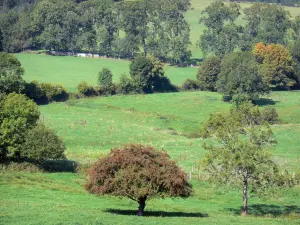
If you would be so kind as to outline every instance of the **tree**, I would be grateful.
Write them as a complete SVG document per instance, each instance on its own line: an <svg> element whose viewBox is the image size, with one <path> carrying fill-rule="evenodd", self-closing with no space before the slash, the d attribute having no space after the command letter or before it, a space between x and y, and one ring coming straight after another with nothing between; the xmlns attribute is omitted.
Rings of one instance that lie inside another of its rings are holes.
<svg viewBox="0 0 300 225"><path fill-rule="evenodd" d="M26 96L21 94L11 93L1 101L0 106L0 146L2 159L8 157L19 159L21 154L21 150L23 146L24 141L27 130L32 129L36 124L40 114L38 106L31 100L29 100Z"/></svg>
<svg viewBox="0 0 300 225"><path fill-rule="evenodd" d="M24 74L24 70L21 66L21 64L17 58L13 55L6 53L1 53L0 51L0 92L5 93L9 93L13 92L20 93L22 92L25 86L25 82L23 81L22 76Z"/></svg>
<svg viewBox="0 0 300 225"><path fill-rule="evenodd" d="M259 43L257 42L269 43L284 44L287 31L290 27L290 13L281 6L274 4L255 3L250 7L244 9L246 23L243 36L241 40L241 46L242 50L251 50L254 44Z"/></svg>
<svg viewBox="0 0 300 225"><path fill-rule="evenodd" d="M89 180L85 187L90 193L103 195L106 194L110 195L130 198L132 200L138 202L139 206L138 215L142 216L146 205L146 201L154 197L189 197L192 193L192 187L187 181L184 173L169 156L166 152L157 150L151 147L133 144L130 144L121 149L115 149L110 152L109 155L97 161L92 168L89 175Z"/></svg>
<svg viewBox="0 0 300 225"><path fill-rule="evenodd" d="M240 16L240 6L235 3L231 3L228 7L226 4L221 1L216 1L202 11L202 15L199 22L205 25L207 28L201 36L199 41L199 45L202 50L205 54L212 53L218 56L222 56L230 52L233 52L236 47L238 47L239 41L240 39L241 27L235 24L236 19Z"/></svg>
<svg viewBox="0 0 300 225"><path fill-rule="evenodd" d="M103 68L99 73L98 80L98 84L102 87L111 87L112 85L112 79L113 75L111 71L107 68Z"/></svg>
<svg viewBox="0 0 300 225"><path fill-rule="evenodd" d="M215 91L216 89L216 83L218 76L220 72L221 66L221 62L219 58L215 56L211 56L211 57L206 58L202 64L200 66L197 73L197 78L200 82L202 87L203 86L206 90Z"/></svg>
<svg viewBox="0 0 300 225"><path fill-rule="evenodd" d="M201 134L205 138L214 137L218 142L214 145L204 145L207 152L201 164L210 177L210 181L221 183L228 183L237 186L242 189L243 195L243 206L242 215L248 215L248 191L256 191L262 188L270 188L274 183L275 178L278 173L278 166L272 161L270 153L267 150L268 146L275 144L272 132L266 121L262 120L259 108L249 103L245 103L232 108L230 113L216 114L212 115L204 126Z"/></svg>
<svg viewBox="0 0 300 225"><path fill-rule="evenodd" d="M132 62L130 66L130 74L132 78L134 83L144 92L147 93L151 93L154 91L155 87L159 85L161 79L164 75L163 66L159 61L152 57L137 56Z"/></svg>
<svg viewBox="0 0 300 225"><path fill-rule="evenodd" d="M258 43L253 50L253 53L257 62L259 63L259 70L262 75L269 85L276 88L282 88L287 89L295 85L296 83L294 75L294 66L292 57L288 50L285 46L279 44L275 44L265 45L262 43Z"/></svg>
<svg viewBox="0 0 300 225"><path fill-rule="evenodd" d="M49 159L61 159L65 158L64 153L66 148L62 140L56 135L54 131L48 128L43 124L39 123L39 124L27 132L25 136L24 143L22 146L21 155L22 157L36 161L40 163L44 160Z"/></svg>
<svg viewBox="0 0 300 225"><path fill-rule="evenodd" d="M225 56L222 61L221 65L221 69L216 86L218 91L219 92L225 95L229 95L233 97L238 101L249 100L255 100L259 98L259 96L265 94L268 90L268 86L261 75L259 73L258 66L251 53L249 52L238 52L236 53L231 53Z"/></svg>

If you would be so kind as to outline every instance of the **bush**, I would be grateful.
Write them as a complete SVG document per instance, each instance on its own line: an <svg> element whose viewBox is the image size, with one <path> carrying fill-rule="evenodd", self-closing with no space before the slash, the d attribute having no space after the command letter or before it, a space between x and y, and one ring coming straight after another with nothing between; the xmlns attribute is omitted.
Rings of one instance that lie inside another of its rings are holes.
<svg viewBox="0 0 300 225"><path fill-rule="evenodd" d="M277 123L279 121L277 112L275 108L269 107L264 108L261 112L261 116L263 121L267 121L268 123L273 124Z"/></svg>
<svg viewBox="0 0 300 225"><path fill-rule="evenodd" d="M99 73L98 79L98 83L101 87L105 87L106 88L112 86L112 79L113 75L111 71L108 69L107 68L103 68Z"/></svg>
<svg viewBox="0 0 300 225"><path fill-rule="evenodd" d="M194 80L189 79L185 80L181 88L184 91L199 90L203 90L203 88L200 83L199 81L195 80Z"/></svg>
<svg viewBox="0 0 300 225"><path fill-rule="evenodd" d="M40 87L39 83L37 81L33 81L29 83L26 83L25 88L25 92L26 96L33 100L37 103L40 104L47 103L48 101L47 97L44 92Z"/></svg>
<svg viewBox="0 0 300 225"><path fill-rule="evenodd" d="M115 95L116 93L117 86L114 84L110 85L112 86L99 86L95 87L95 90L98 95L103 96L108 96Z"/></svg>
<svg viewBox="0 0 300 225"><path fill-rule="evenodd" d="M80 94L84 95L85 96L93 96L97 94L95 90L92 86L89 86L86 82L82 81L84 82L79 83L77 87L78 90Z"/></svg>
<svg viewBox="0 0 300 225"><path fill-rule="evenodd" d="M230 102L232 100L232 96L228 95L223 95L222 97L222 101L226 102Z"/></svg>
<svg viewBox="0 0 300 225"><path fill-rule="evenodd" d="M68 96L66 89L61 85L48 83L40 83L39 85L40 89L44 92L46 97L47 97L48 102L57 101L63 101L67 100Z"/></svg>
<svg viewBox="0 0 300 225"><path fill-rule="evenodd" d="M120 81L118 85L117 84L117 88L116 92L120 94L126 94L124 95L129 94L136 93L136 89L134 84L132 80L133 79L131 79L127 76L124 74L122 74L120 78Z"/></svg>
<svg viewBox="0 0 300 225"><path fill-rule="evenodd" d="M37 126L27 132L25 137L25 141L22 148L21 156L25 158L39 162L49 159L65 159L64 152L66 148L62 140L56 135L54 131L50 129L45 127L44 124L38 124Z"/></svg>
<svg viewBox="0 0 300 225"><path fill-rule="evenodd" d="M54 101L63 101L67 100L68 96L68 94L66 90L63 86L55 84L47 83L38 83L37 81L33 81L31 82L26 84L25 89L25 94L36 102L39 103L48 103Z"/></svg>

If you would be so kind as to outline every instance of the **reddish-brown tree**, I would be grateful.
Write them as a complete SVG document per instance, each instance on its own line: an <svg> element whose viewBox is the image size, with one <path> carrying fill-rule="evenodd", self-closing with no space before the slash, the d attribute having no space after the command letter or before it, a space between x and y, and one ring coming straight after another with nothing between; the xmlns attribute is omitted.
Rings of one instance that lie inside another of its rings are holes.
<svg viewBox="0 0 300 225"><path fill-rule="evenodd" d="M102 195L106 194L116 196L127 197L139 203L138 215L142 216L146 205L146 201L154 197L189 197L192 193L192 187L187 181L184 173L169 156L166 152L157 150L152 147L135 144L124 145L123 149L114 149L104 158L98 160L91 169L88 183L86 184L86 188L90 193Z"/></svg>

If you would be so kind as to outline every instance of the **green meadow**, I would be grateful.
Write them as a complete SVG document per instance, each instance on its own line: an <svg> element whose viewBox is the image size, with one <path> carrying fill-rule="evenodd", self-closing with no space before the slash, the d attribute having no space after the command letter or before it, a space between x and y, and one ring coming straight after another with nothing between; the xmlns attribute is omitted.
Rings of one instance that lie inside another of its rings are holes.
<svg viewBox="0 0 300 225"><path fill-rule="evenodd" d="M300 218L300 186L281 190L264 197L260 197L250 194L250 216L244 218L239 215L242 201L242 192L225 186L219 187L197 180L198 172L194 170L192 182L196 193L188 199L153 199L147 204L145 217L141 218L135 216L137 204L127 199L121 199L107 196L99 197L88 194L84 189L86 178L85 173L36 173L14 172L0 173L0 224L156 224L299 224ZM220 94L207 92L186 92L163 94L120 96L74 100L63 103L55 103L41 107L42 119L49 126L56 130L59 135L63 138L67 146L67 156L69 160L74 160L82 164L92 163L99 157L103 156L112 148L131 142L153 145L158 148L166 150L175 161L188 173L195 167L205 152L202 146L203 140L197 137L202 124L208 117L210 113L229 110L231 104L222 102ZM261 106L272 105L277 109L282 123L272 126L278 143L271 151L274 156L274 160L287 169L292 172L300 169L300 142L299 138L300 128L300 92L275 92L258 102Z"/></svg>
<svg viewBox="0 0 300 225"><path fill-rule="evenodd" d="M20 61L25 70L24 79L29 82L33 80L36 80L40 82L47 82L51 83L62 84L68 91L75 92L77 91L77 86L80 82L85 81L91 85L96 85L99 71L105 67L110 69L114 76L113 81L117 83L121 74L127 74L129 77L129 61L115 59L95 58L85 58L66 56L54 56L30 54L15 54ZM193 67L185 68L171 67L166 65L164 69L165 71L165 75L171 79L172 83L180 86L186 78L194 79L196 78L197 68L191 68Z"/></svg>

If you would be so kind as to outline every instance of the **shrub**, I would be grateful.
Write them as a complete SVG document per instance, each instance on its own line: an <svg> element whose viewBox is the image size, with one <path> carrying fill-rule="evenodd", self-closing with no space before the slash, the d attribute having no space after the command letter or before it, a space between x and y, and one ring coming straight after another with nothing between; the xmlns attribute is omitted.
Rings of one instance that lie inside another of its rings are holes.
<svg viewBox="0 0 300 225"><path fill-rule="evenodd" d="M44 124L38 124L37 126L27 132L25 137L25 141L22 148L21 156L28 159L33 160L40 162L47 159L61 159L65 158L64 153L66 148L62 140L56 135L54 131L50 129L45 127Z"/></svg>
<svg viewBox="0 0 300 225"><path fill-rule="evenodd" d="M118 85L117 86L117 93L124 94L128 94L135 93L136 91L136 90L135 86L133 82L129 77L124 74L122 74L120 78L120 81Z"/></svg>
<svg viewBox="0 0 300 225"><path fill-rule="evenodd" d="M115 95L116 93L117 86L114 84L110 85L112 86L99 86L95 87L95 90L98 95L103 96L108 96Z"/></svg>
<svg viewBox="0 0 300 225"><path fill-rule="evenodd" d="M36 102L39 103L46 103L54 101L63 101L67 100L68 96L68 94L65 88L61 85L54 84L48 83L38 83L37 81L33 81L31 82L26 84L25 89L25 94Z"/></svg>
<svg viewBox="0 0 300 225"><path fill-rule="evenodd" d="M40 83L39 85L40 89L44 92L46 97L47 97L48 102L57 101L63 101L67 100L68 96L66 89L61 85L48 83Z"/></svg>
<svg viewBox="0 0 300 225"><path fill-rule="evenodd" d="M263 121L267 121L268 123L273 124L277 123L279 121L277 112L275 108L269 107L264 108L261 112L261 116Z"/></svg>
<svg viewBox="0 0 300 225"><path fill-rule="evenodd" d="M185 91L198 90L203 90L203 89L199 81L195 80L187 79L187 81L186 79L182 85L181 89Z"/></svg>
<svg viewBox="0 0 300 225"><path fill-rule="evenodd" d="M26 83L25 88L25 92L26 96L33 100L38 104L47 103L48 101L46 94L44 92L40 87L39 83L36 81L31 81L30 83Z"/></svg>
<svg viewBox="0 0 300 225"><path fill-rule="evenodd" d="M84 82L79 83L77 87L78 90L80 94L84 95L85 96L92 96L96 95L96 93L95 89L91 86L89 86L86 82L82 81Z"/></svg>
<svg viewBox="0 0 300 225"><path fill-rule="evenodd" d="M103 68L99 73L98 80L98 84L102 87L108 87L112 86L112 79L113 75L111 71L109 69L105 68Z"/></svg>

